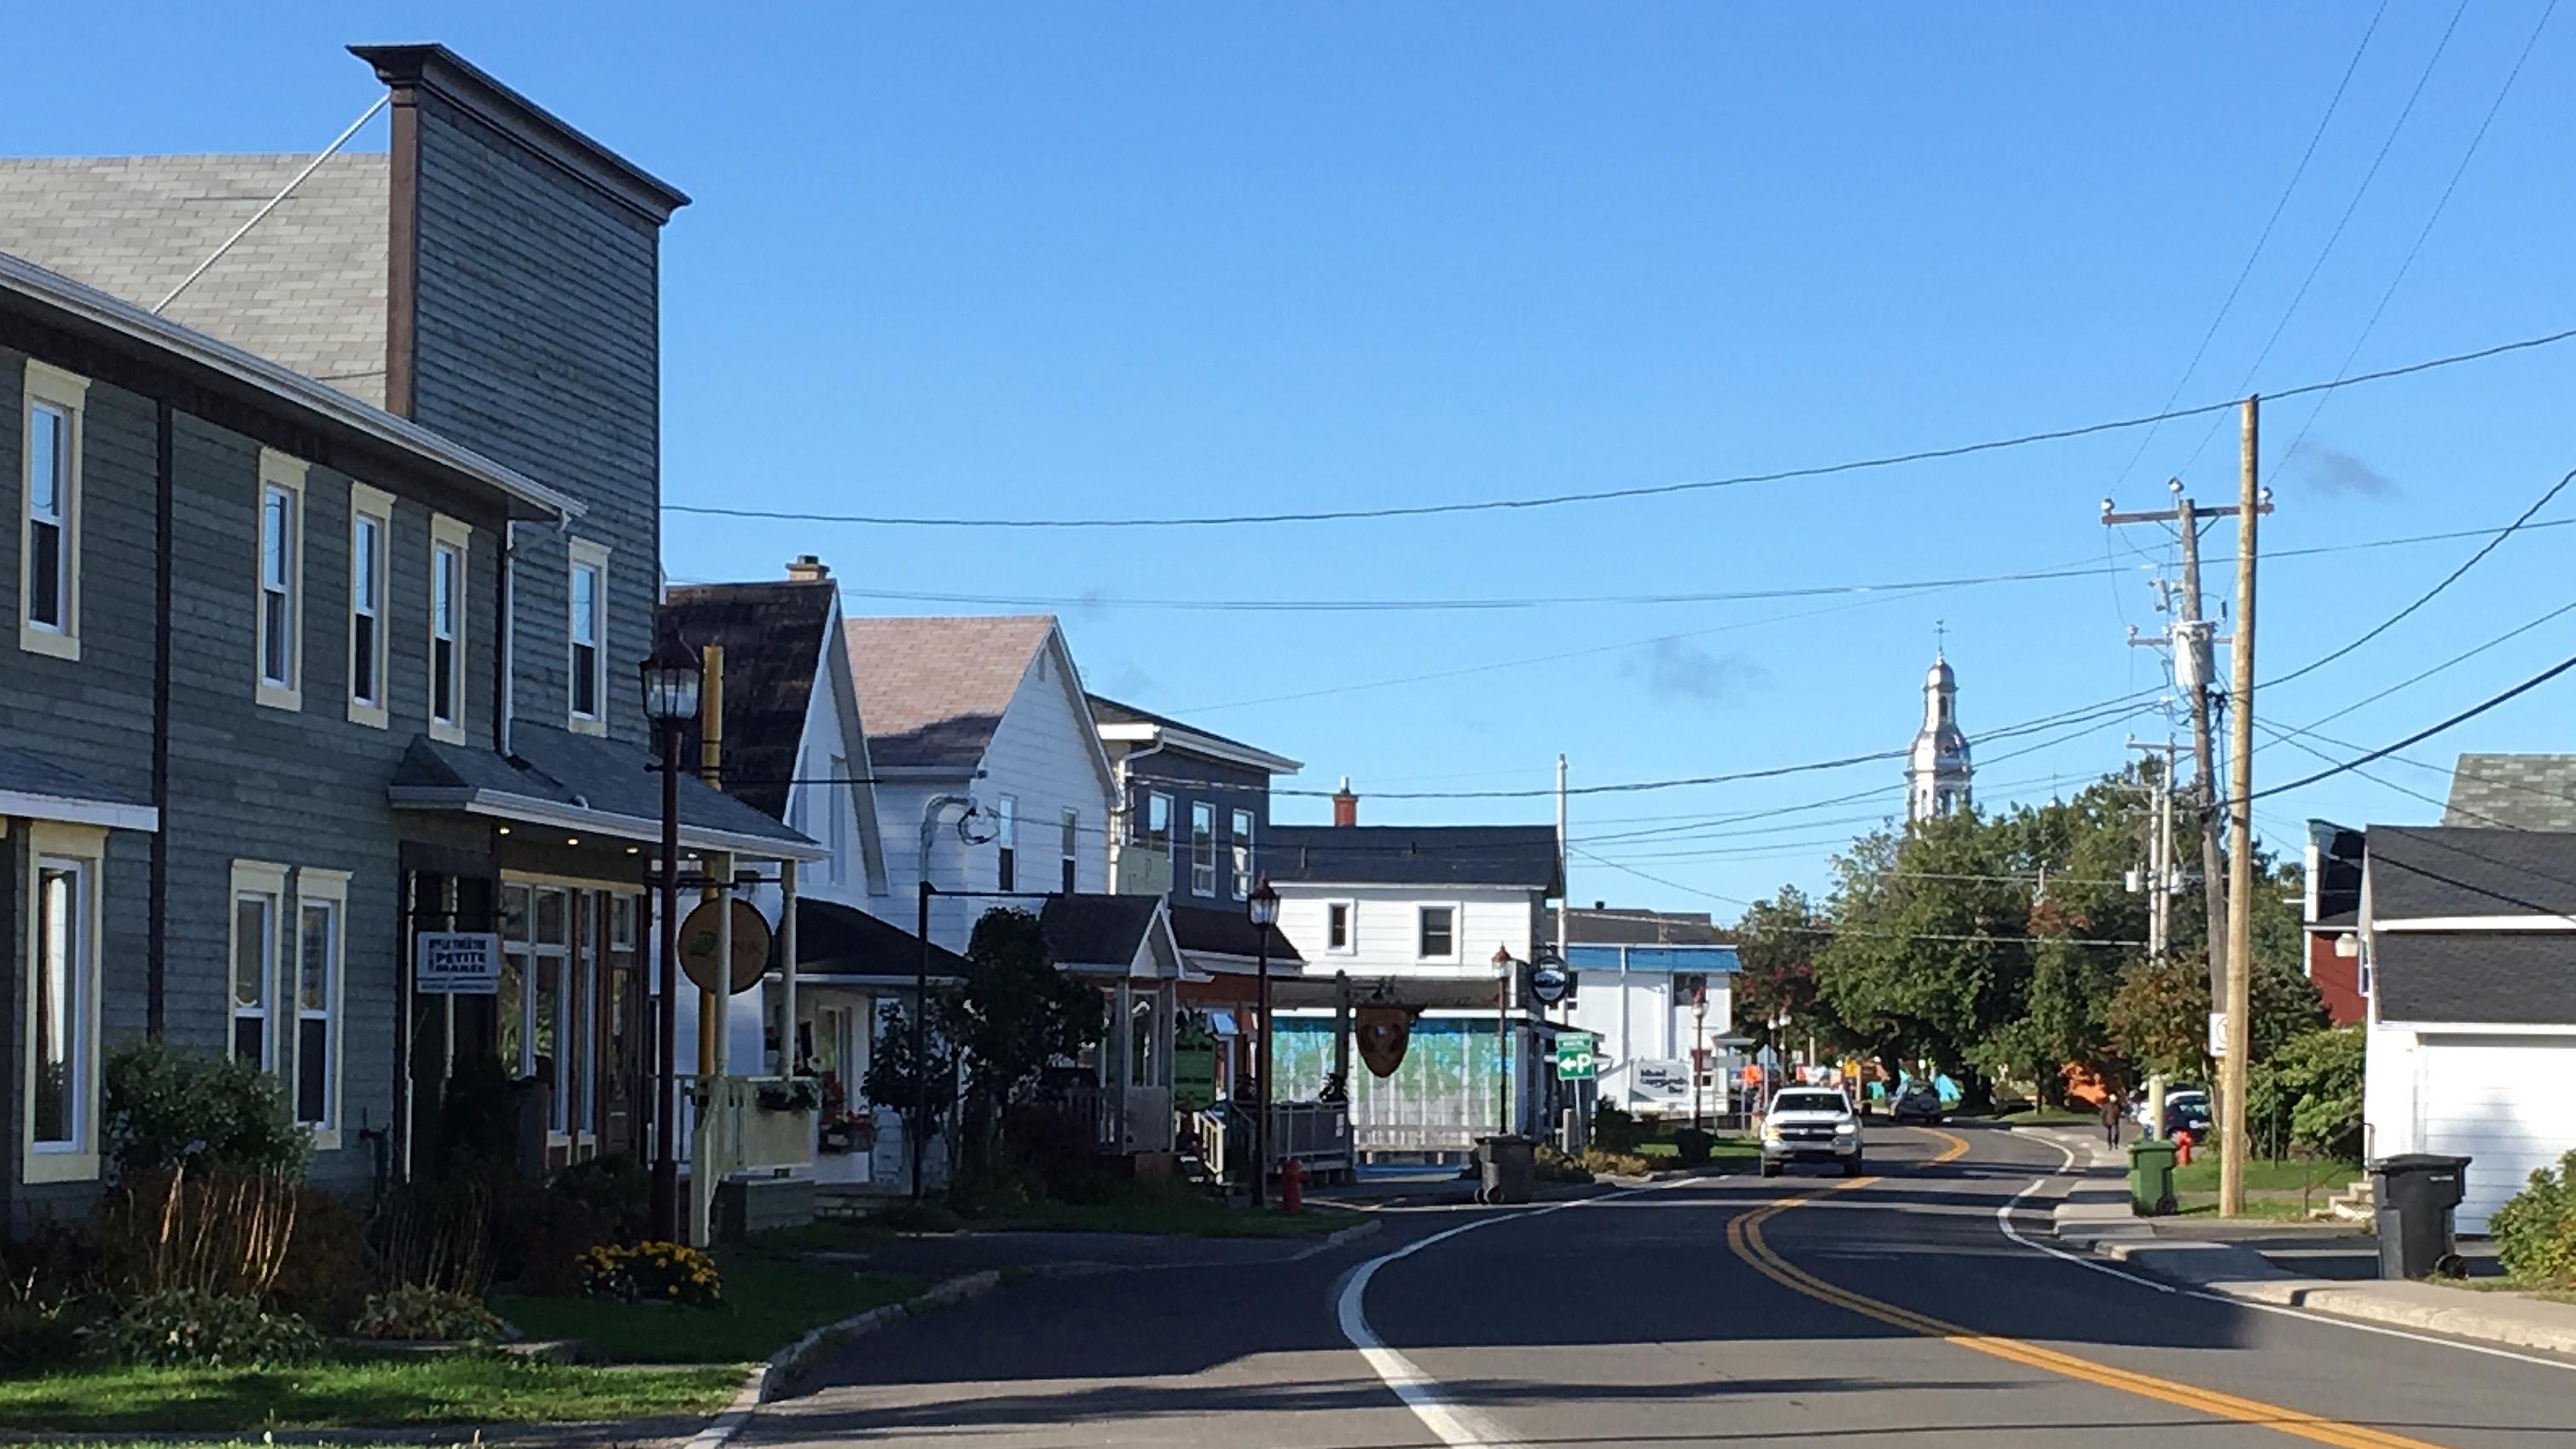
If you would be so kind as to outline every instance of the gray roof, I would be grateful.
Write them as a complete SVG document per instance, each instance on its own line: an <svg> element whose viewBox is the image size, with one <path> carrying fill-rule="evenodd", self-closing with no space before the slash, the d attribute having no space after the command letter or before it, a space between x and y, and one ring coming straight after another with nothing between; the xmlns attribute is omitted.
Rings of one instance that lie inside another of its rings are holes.
<svg viewBox="0 0 2576 1449"><path fill-rule="evenodd" d="M386 155L341 153L328 160L173 302L163 315L377 405L383 402L387 315L389 172ZM214 155L93 158L0 158L0 249L150 309L313 160L310 155Z"/></svg>
<svg viewBox="0 0 2576 1449"><path fill-rule="evenodd" d="M2576 932L2429 931L2380 933L2374 945L2373 980L2380 1018L2387 1021L2546 1025L2576 1024Z"/></svg>
<svg viewBox="0 0 2576 1449"><path fill-rule="evenodd" d="M1263 937L1267 937L1269 956L1274 965L1298 966L1302 959L1292 942L1274 926L1254 928L1245 909L1176 904L1168 909L1176 944L1185 951L1255 960L1259 956Z"/></svg>
<svg viewBox="0 0 2576 1449"><path fill-rule="evenodd" d="M2471 828L2371 826L2367 833L2367 886L2374 922L2442 917L2576 914L2576 833Z"/></svg>
<svg viewBox="0 0 2576 1449"><path fill-rule="evenodd" d="M894 924L847 905L802 895L797 899L799 971L820 975L911 977L923 970L923 943L918 936ZM929 946L927 971L935 979L961 979L969 969L965 958L934 943Z"/></svg>
<svg viewBox="0 0 2576 1449"><path fill-rule="evenodd" d="M830 582L772 581L672 588L662 608L674 618L684 639L693 646L719 645L724 650L723 724L724 782L727 792L777 818L784 818L828 628L837 615L836 586ZM689 729L683 758L695 758L696 728Z"/></svg>
<svg viewBox="0 0 2576 1449"><path fill-rule="evenodd" d="M979 763L1033 659L1055 630L1053 616L1018 616L853 618L844 625L854 677L868 728L871 762L880 767L950 767L969 770Z"/></svg>
<svg viewBox="0 0 2576 1449"><path fill-rule="evenodd" d="M39 756L0 745L0 793L13 793L72 801L148 807L150 799L141 793L107 787Z"/></svg>
<svg viewBox="0 0 2576 1449"><path fill-rule="evenodd" d="M1641 909L1595 907L1566 911L1568 938L1575 945L1708 945L1723 944L1708 912L1663 912ZM1547 944L1554 944L1555 918L1552 913L1543 924L1542 936Z"/></svg>
<svg viewBox="0 0 2576 1449"><path fill-rule="evenodd" d="M1087 893L1049 896L1039 914L1043 937L1051 955L1061 964L1125 967L1135 959L1153 926L1162 898L1158 896Z"/></svg>
<svg viewBox="0 0 2576 1449"><path fill-rule="evenodd" d="M1341 884L1480 885L1528 888L1552 894L1560 888L1556 833L1553 826L1386 826L1273 826L1261 853L1262 868L1275 881Z"/></svg>
<svg viewBox="0 0 2576 1449"><path fill-rule="evenodd" d="M2529 830L2576 831L2576 754L2464 753L2458 757L2443 823L2452 826L2493 826Z"/></svg>
<svg viewBox="0 0 2576 1449"><path fill-rule="evenodd" d="M391 788L397 805L461 807L469 796L530 800L551 807L656 823L661 819L660 779L644 749L520 720L513 727L514 756L416 736L397 769ZM679 787L679 814L684 831L704 831L806 849L795 852L802 859L820 854L809 839L752 806L684 774Z"/></svg>

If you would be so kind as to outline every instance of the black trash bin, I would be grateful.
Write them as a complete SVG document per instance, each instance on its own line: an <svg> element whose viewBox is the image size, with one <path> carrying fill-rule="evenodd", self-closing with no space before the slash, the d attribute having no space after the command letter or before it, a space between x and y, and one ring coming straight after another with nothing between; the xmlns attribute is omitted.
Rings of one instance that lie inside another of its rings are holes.
<svg viewBox="0 0 2576 1449"><path fill-rule="evenodd" d="M2463 1198L2468 1157L2421 1153L2404 1154L2371 1162L2380 1271L2382 1279L2419 1279L2437 1275L2460 1276L2463 1267L2456 1251L2454 1211Z"/></svg>

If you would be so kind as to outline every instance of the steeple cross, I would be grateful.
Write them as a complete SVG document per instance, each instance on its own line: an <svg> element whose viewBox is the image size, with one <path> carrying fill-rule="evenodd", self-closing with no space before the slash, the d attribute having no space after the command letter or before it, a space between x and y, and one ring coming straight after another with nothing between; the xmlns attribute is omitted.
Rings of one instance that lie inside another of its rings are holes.
<svg viewBox="0 0 2576 1449"><path fill-rule="evenodd" d="M1936 619L1935 629L1936 635L1936 657L1944 657L1945 653L1944 648L1946 637L1946 625L1944 620Z"/></svg>

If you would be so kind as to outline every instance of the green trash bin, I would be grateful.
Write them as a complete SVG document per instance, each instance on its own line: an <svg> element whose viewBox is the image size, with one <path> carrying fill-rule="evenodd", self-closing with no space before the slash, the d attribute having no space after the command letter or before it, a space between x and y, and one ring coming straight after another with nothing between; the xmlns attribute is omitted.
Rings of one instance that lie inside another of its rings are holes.
<svg viewBox="0 0 2576 1449"><path fill-rule="evenodd" d="M2172 1141L2163 1139L2142 1139L2129 1144L2129 1187L2133 1214L2144 1217L2172 1215L2178 1209L2172 1180L2178 1150Z"/></svg>

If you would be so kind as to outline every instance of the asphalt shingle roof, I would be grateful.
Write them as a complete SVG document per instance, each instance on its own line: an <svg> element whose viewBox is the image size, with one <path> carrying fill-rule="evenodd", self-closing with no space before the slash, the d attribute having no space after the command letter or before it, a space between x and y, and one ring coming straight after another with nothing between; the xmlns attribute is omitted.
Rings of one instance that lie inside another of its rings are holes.
<svg viewBox="0 0 2576 1449"><path fill-rule="evenodd" d="M978 763L1036 654L1056 627L1052 615L971 617L861 618L845 620L844 633L868 731L870 758L879 767L971 767Z"/></svg>
<svg viewBox="0 0 2576 1449"><path fill-rule="evenodd" d="M0 745L0 791L64 800L140 806L150 805L148 797L135 792L112 789L36 755Z"/></svg>
<svg viewBox="0 0 2576 1449"><path fill-rule="evenodd" d="M175 300L163 315L373 403L383 404L387 314L389 165L386 155L343 153L330 158ZM147 308L154 306L313 160L310 155L209 155L90 158L0 158L0 249Z"/></svg>
<svg viewBox="0 0 2576 1449"><path fill-rule="evenodd" d="M1276 965L1295 966L1303 960L1293 945L1274 925L1256 930L1243 908L1229 909L1191 905L1174 905L1168 910L1176 943L1183 951L1256 959L1263 934L1267 934L1270 960Z"/></svg>
<svg viewBox="0 0 2576 1449"><path fill-rule="evenodd" d="M2367 833L2369 897L2374 921L2442 917L2576 914L2576 833L2496 829L2371 826Z"/></svg>
<svg viewBox="0 0 2576 1449"><path fill-rule="evenodd" d="M2576 1024L2576 932L2433 931L2380 933L2374 945L2374 987L2381 1019L2388 1021L2542 1025Z"/></svg>
<svg viewBox="0 0 2576 1449"><path fill-rule="evenodd" d="M1385 826L1273 826L1262 851L1263 868L1276 881L1345 884L1435 885L1494 885L1555 891L1559 886L1556 832L1552 826Z"/></svg>
<svg viewBox="0 0 2576 1449"><path fill-rule="evenodd" d="M1643 909L1577 909L1567 912L1570 943L1580 945L1722 945L1708 912L1660 912ZM1543 924L1543 938L1554 945L1555 918L1552 914Z"/></svg>
<svg viewBox="0 0 2576 1449"><path fill-rule="evenodd" d="M2474 827L2485 826L2551 831L2576 831L2576 754L2464 753L2458 757L2443 823L2450 826Z"/></svg>
<svg viewBox="0 0 2576 1449"><path fill-rule="evenodd" d="M922 943L918 935L847 905L800 895L797 914L799 970L820 975L913 976L922 968ZM930 947L928 971L935 978L963 977L969 965L963 957L933 943Z"/></svg>
<svg viewBox="0 0 2576 1449"><path fill-rule="evenodd" d="M723 713L724 784L727 792L776 818L784 817L828 628L837 611L835 586L829 582L774 581L672 588L664 605L691 646L721 645L724 664ZM696 758L697 731L691 727L683 757Z"/></svg>
<svg viewBox="0 0 2576 1449"><path fill-rule="evenodd" d="M396 770L392 789L473 789L527 797L551 804L635 819L658 820L661 815L660 776L649 769L652 762L643 749L520 720L513 726L514 757L416 736ZM803 842L806 838L751 805L684 774L679 789L680 820L687 827L782 842Z"/></svg>
<svg viewBox="0 0 2576 1449"><path fill-rule="evenodd" d="M1041 931L1050 952L1059 963L1074 965L1112 965L1124 968L1135 959L1152 925L1161 898L1156 896L1101 894L1051 895L1040 912Z"/></svg>
<svg viewBox="0 0 2576 1449"><path fill-rule="evenodd" d="M1269 752L1260 747L1172 717L1150 711L1094 693L1088 697L1096 719L1106 723L1139 723L1186 731L1226 745L1249 751Z"/></svg>

